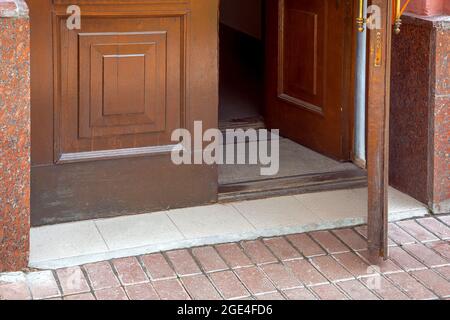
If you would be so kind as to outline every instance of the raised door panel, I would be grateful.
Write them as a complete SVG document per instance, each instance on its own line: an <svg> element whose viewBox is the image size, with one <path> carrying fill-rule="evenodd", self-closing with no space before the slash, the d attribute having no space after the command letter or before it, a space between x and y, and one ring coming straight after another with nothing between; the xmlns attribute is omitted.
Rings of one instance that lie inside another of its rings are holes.
<svg viewBox="0 0 450 320"><path fill-rule="evenodd" d="M278 80L279 94L280 98L304 108L319 112L323 112L324 102L324 90L323 86L324 72L326 69L324 65L324 39L326 39L324 33L326 20L324 19L326 4L322 1L309 1L286 0L280 1L279 16L279 53L279 76Z"/></svg>
<svg viewBox="0 0 450 320"><path fill-rule="evenodd" d="M68 30L64 19L59 19L59 26L55 41L60 62L57 74L60 101L56 105L56 161L72 160L80 153L132 148L165 147L169 151L173 143L170 139L172 131L185 125L184 114L185 102L184 87L186 75L183 68L186 55L185 40L185 14L178 14L174 16L152 16L124 18L93 16L83 20L81 30Z"/></svg>
<svg viewBox="0 0 450 320"><path fill-rule="evenodd" d="M136 35L124 35L119 33L107 35L100 35L80 34L79 44L80 66L79 137L84 138L104 137L140 133L164 132L166 128L166 61L167 57L166 46L166 32L153 33L149 32Z"/></svg>

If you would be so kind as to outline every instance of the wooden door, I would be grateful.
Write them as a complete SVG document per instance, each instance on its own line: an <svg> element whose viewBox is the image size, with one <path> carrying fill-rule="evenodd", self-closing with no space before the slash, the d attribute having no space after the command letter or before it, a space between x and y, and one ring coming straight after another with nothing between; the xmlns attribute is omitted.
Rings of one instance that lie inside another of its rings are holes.
<svg viewBox="0 0 450 320"><path fill-rule="evenodd" d="M350 160L353 104L352 95L353 49L353 0L268 0L266 40L267 45L266 94L266 122L271 129L279 129L282 135L314 150L339 160Z"/></svg>
<svg viewBox="0 0 450 320"><path fill-rule="evenodd" d="M217 57L218 27L217 18L218 0L136 0L101 1L75 0L29 0L32 34L32 224L38 225L145 212L208 203L217 200L217 169L214 165L176 166L172 164L170 154L176 142L170 140L174 129L186 128L193 132L193 121L202 120L204 129L217 127L218 101ZM69 30L66 25L68 5L78 5L81 10L81 29Z"/></svg>

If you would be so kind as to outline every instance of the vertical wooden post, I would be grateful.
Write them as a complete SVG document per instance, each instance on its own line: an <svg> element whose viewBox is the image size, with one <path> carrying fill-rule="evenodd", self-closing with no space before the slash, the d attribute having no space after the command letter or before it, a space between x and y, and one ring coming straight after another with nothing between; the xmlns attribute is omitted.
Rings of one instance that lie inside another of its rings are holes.
<svg viewBox="0 0 450 320"><path fill-rule="evenodd" d="M369 188L368 215L368 244L370 256L373 263L377 263L380 258L387 258L388 252L387 238L388 222L388 189L389 131L390 82L392 19L392 0L371 0L369 4L378 6L381 10L381 29L369 29L369 46L370 54L368 62L368 181Z"/></svg>

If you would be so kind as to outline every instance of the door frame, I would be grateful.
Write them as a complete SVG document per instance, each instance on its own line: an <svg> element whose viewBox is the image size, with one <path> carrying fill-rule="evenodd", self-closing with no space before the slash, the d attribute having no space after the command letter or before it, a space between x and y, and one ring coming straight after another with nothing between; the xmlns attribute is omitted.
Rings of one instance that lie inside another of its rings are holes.
<svg viewBox="0 0 450 320"><path fill-rule="evenodd" d="M389 129L391 53L392 31L392 0L371 0L370 4L379 6L381 10L381 30L368 30L368 37L369 53L367 70L368 100L367 104L368 110L368 148L367 152L368 158L368 245L370 260L375 264L388 257L388 199L389 177Z"/></svg>

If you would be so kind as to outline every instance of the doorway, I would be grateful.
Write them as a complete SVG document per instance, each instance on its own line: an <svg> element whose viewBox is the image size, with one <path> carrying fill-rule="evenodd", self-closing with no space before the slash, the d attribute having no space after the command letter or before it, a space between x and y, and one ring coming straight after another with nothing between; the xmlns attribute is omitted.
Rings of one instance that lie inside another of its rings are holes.
<svg viewBox="0 0 450 320"><path fill-rule="evenodd" d="M353 10L351 1L331 3L327 1L253 0L249 1L223 0L220 7L219 112L219 125L222 130L231 129L280 129L280 169L278 174L269 177L260 175L260 165L219 165L219 198L223 200L262 197L272 194L305 192L363 186L366 182L365 172L352 163L353 105L354 40L352 23Z"/></svg>

